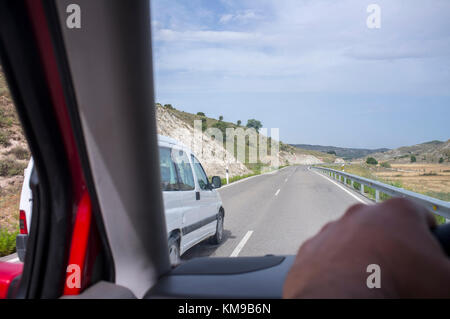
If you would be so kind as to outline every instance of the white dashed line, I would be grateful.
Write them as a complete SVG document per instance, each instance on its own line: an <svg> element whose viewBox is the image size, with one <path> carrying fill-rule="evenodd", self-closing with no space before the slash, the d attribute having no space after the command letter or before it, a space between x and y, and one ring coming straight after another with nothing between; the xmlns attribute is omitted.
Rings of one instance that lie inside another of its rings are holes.
<svg viewBox="0 0 450 319"><path fill-rule="evenodd" d="M248 231L236 248L234 250L230 256L231 257L237 257L253 233L253 231Z"/></svg>
<svg viewBox="0 0 450 319"><path fill-rule="evenodd" d="M279 188L275 194L275 196L279 196L277 195L279 194L281 190Z"/></svg>

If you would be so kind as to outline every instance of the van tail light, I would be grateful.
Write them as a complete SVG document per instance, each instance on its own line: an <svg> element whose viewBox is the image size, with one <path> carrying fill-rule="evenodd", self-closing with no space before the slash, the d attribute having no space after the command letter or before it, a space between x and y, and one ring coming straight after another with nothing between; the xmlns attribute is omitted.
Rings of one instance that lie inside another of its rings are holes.
<svg viewBox="0 0 450 319"><path fill-rule="evenodd" d="M20 210L19 220L20 230L20 234L24 234L24 235L28 234L26 218L26 215L24 210Z"/></svg>

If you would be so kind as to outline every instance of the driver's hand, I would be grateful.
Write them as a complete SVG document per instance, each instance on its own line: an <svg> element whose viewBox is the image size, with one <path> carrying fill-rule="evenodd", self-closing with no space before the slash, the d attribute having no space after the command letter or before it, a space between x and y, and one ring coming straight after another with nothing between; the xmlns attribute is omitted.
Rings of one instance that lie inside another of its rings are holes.
<svg viewBox="0 0 450 319"><path fill-rule="evenodd" d="M284 298L450 298L450 261L430 231L435 225L435 218L423 208L407 200L401 199L393 199L374 206L358 205L351 207L342 218L325 226L317 235L302 245L284 284ZM373 264L380 265L380 280L381 288L368 289L367 280L372 273L367 273L367 267Z"/></svg>

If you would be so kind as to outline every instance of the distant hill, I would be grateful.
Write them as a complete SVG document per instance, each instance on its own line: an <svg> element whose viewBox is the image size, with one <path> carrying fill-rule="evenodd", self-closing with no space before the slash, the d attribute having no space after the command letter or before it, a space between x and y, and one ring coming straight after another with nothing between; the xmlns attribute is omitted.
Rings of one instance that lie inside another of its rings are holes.
<svg viewBox="0 0 450 319"><path fill-rule="evenodd" d="M445 142L436 140L411 146L406 146L395 149L382 153L375 153L371 155L375 158L380 161L401 162L411 162L411 156L416 157L416 162L434 163L438 163L442 157L445 163L450 162L450 140Z"/></svg>
<svg viewBox="0 0 450 319"><path fill-rule="evenodd" d="M335 152L338 157L341 157L347 160L352 159L365 157L371 154L376 153L382 153L390 150L386 148L376 149L367 149L351 148L347 148L331 146L312 145L306 144L291 144L292 146L303 149L322 152L326 153Z"/></svg>

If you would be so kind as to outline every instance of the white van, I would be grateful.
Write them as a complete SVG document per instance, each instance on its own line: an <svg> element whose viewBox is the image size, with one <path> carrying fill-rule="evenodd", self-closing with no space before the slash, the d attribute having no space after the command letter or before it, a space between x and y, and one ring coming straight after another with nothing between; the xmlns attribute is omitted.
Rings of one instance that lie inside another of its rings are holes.
<svg viewBox="0 0 450 319"><path fill-rule="evenodd" d="M221 178L215 175L210 182L201 164L189 149L174 139L158 135L158 139L160 158L161 184L165 209L170 261L173 266L180 262L180 256L197 244L208 238L212 244L218 245L223 241L224 210L220 196L216 189L221 187ZM31 221L32 193L29 186L29 182L33 167L33 159L31 159L25 173L20 202L20 233L17 237L16 243L19 260L24 261L27 239Z"/></svg>

